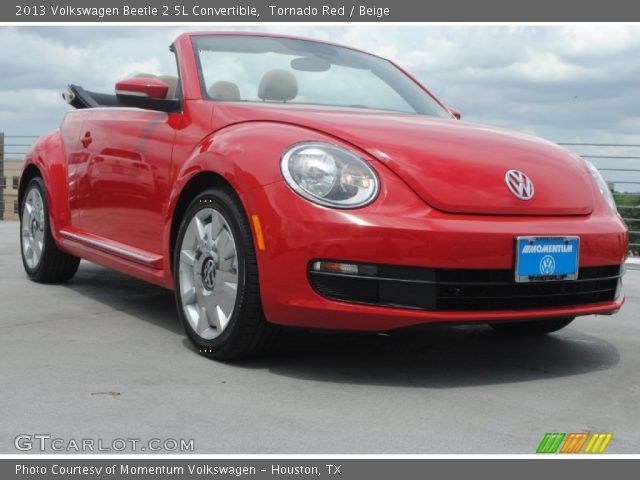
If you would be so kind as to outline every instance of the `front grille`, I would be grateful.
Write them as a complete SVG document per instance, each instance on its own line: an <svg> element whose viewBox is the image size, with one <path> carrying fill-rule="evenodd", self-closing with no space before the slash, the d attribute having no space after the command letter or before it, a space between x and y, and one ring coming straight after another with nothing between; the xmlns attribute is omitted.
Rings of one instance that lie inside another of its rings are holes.
<svg viewBox="0 0 640 480"><path fill-rule="evenodd" d="M381 265L366 265L378 273L374 275L357 275L322 272L309 269L310 282L316 291L324 297L341 301L393 307L437 311L485 311L520 310L588 305L614 300L621 271L620 265L579 268L578 280L546 282L515 283L513 270L469 269L439 269L416 267Z"/></svg>

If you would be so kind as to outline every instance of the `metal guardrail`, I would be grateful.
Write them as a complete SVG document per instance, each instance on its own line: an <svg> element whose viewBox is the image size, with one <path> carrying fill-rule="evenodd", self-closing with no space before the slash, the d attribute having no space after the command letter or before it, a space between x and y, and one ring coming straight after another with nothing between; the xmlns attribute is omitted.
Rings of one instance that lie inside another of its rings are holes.
<svg viewBox="0 0 640 480"><path fill-rule="evenodd" d="M7 171L5 167L8 162L17 160L21 161L24 157L31 145L38 137L34 135L6 135L0 131L0 220L4 220L13 217L17 211L17 204L15 192L18 178L15 173L11 173L12 177L7 179L6 175Z"/></svg>
<svg viewBox="0 0 640 480"><path fill-rule="evenodd" d="M580 143L560 142L559 145L563 146L584 158L592 161L603 174L611 188L619 210L623 218L630 228L630 246L633 255L640 255L640 144L590 143ZM4 135L4 152L0 151L0 159L22 159L37 136L33 135Z"/></svg>
<svg viewBox="0 0 640 480"><path fill-rule="evenodd" d="M8 135L4 134L4 159L22 159L27 152L29 148L38 137L37 135ZM0 159L2 156L2 152L0 152Z"/></svg>
<svg viewBox="0 0 640 480"><path fill-rule="evenodd" d="M558 143L573 151L580 156L593 162L605 178L611 189L619 211L622 217L629 227L631 253L635 256L640 255L640 144L579 143Z"/></svg>

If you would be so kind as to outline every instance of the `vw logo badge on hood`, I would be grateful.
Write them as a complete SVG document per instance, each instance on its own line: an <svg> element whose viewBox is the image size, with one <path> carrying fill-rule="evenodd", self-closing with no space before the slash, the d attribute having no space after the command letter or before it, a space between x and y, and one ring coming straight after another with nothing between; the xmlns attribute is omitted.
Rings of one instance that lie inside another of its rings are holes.
<svg viewBox="0 0 640 480"><path fill-rule="evenodd" d="M535 192L533 183L529 177L519 170L507 170L505 177L505 181L512 194L521 200L529 200L533 197Z"/></svg>

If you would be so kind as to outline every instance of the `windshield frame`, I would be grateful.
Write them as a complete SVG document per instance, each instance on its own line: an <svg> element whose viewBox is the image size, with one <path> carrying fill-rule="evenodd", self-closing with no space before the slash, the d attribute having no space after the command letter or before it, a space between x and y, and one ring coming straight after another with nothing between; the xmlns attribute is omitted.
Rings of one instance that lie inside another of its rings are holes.
<svg viewBox="0 0 640 480"><path fill-rule="evenodd" d="M423 85L404 69L390 60L380 56L355 48L328 42L292 36L255 33L218 32L214 33L203 33L191 35L190 41L196 65L200 96L205 101L229 103L237 103L245 105L281 105L340 108L353 109L365 109L373 111L389 112L412 115L428 116L438 118L453 118L454 116L444 104ZM305 102L266 102L255 100L225 100L212 98L208 94L204 77L201 57L197 42L203 38L213 38L222 36L252 38L279 39L330 46L339 49L349 50L358 54L371 57L379 61L385 62L390 68L404 77L441 110L442 115L426 113L421 113L390 84L372 72L373 75L380 79L409 105L413 111L409 111L394 109L387 109L372 107L354 107L347 105Z"/></svg>

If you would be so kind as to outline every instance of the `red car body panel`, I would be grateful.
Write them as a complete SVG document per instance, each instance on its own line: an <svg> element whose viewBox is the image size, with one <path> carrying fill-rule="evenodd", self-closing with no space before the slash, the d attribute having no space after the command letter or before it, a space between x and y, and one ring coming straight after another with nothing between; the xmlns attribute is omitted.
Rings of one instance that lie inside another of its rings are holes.
<svg viewBox="0 0 640 480"><path fill-rule="evenodd" d="M628 240L626 225L604 202L582 160L555 145L526 135L457 120L339 108L209 101L202 98L196 60L191 41L194 33L181 35L174 44L179 63L183 112L170 114L138 109L83 109L67 113L59 129L39 139L26 157L25 172L34 167L42 174L47 190L53 237L62 250L168 288L172 289L172 236L180 219L174 216L182 194L195 177L209 171L221 177L238 193L248 216L257 215L261 221L266 248L257 252L262 302L267 319L273 323L318 328L383 330L430 322L480 322L499 319L559 317L615 312L625 300L622 294L614 301L585 306L505 311L423 311L339 302L322 297L309 285L308 262L321 258L435 268L512 269L514 262L514 237L522 235L578 235L580 239L580 267L623 264ZM279 164L282 151L300 141L327 141L354 150L373 165L380 179L379 197L365 208L342 210L321 207L300 197L283 181ZM503 181L504 172L511 168L524 170L538 186L535 198L525 203L510 194Z"/></svg>
<svg viewBox="0 0 640 480"><path fill-rule="evenodd" d="M429 208L416 195L406 189L400 189L399 180L382 174L382 184L387 185L375 207L355 216L350 212L341 212L318 206L311 216L302 204L305 200L291 199L283 183L272 184L264 189L265 197L259 202L270 212L263 217L275 220L277 224L267 223L265 230L265 242L271 255L262 256L261 271L279 272L261 284L265 311L288 325L324 326L328 328L379 329L427 322L458 321L485 321L492 319L539 318L611 311L619 308L623 299L619 298L615 304L592 305L588 307L486 312L428 312L350 305L339 302L329 302L314 291L307 280L307 268L301 258L334 258L366 263L378 263L384 251L384 263L395 265L411 265L447 268L513 269L514 255L513 238L518 235L565 235L569 232L579 232L581 240L581 266L620 264L624 258L627 240L624 228L603 209L588 217L507 218L499 216L452 215Z"/></svg>
<svg viewBox="0 0 640 480"><path fill-rule="evenodd" d="M375 116L366 111L348 111L338 108L317 108L298 106L269 105L257 107L230 104L221 107L216 113L216 119L223 125L241 120L260 119L302 126L326 133L348 142L352 146L364 150L396 172L428 204L440 210L455 213L511 215L587 215L593 210L593 197L591 176L581 159L567 155L567 151L556 145L532 136L484 125L406 114L378 112ZM544 184L544 189L539 189L533 199L524 203L505 189L503 182L495 182L509 169L524 169L535 184ZM398 141L398 132L402 132L402 138Z"/></svg>
<svg viewBox="0 0 640 480"><path fill-rule="evenodd" d="M124 115L121 110L105 108L87 113L82 127L83 135L77 142L85 142L84 155L75 162L75 192L69 191L73 214L72 226L80 230L136 248L146 250L158 255L162 254L163 238L156 234L163 230L165 202L159 202L158 198L168 198L169 193L173 145L176 131L166 113L143 110L132 110ZM137 219L134 229L131 224L132 219Z"/></svg>

